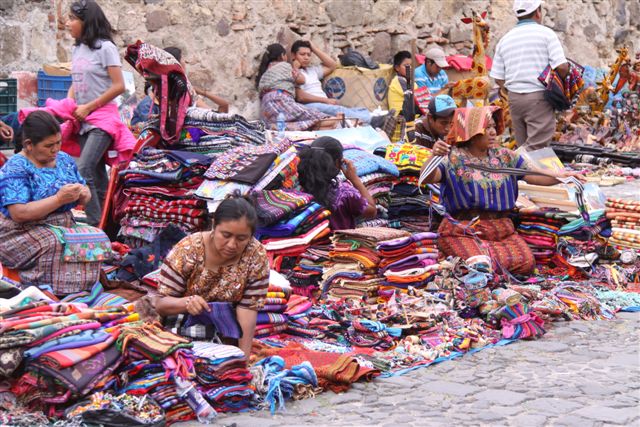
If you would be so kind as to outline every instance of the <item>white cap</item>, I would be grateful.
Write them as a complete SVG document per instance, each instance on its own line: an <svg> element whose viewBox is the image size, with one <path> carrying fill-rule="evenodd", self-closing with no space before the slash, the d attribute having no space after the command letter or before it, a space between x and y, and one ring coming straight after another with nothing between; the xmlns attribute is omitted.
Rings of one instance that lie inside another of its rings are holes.
<svg viewBox="0 0 640 427"><path fill-rule="evenodd" d="M539 8L543 2L540 0L514 0L513 10L517 17L525 16L533 12Z"/></svg>
<svg viewBox="0 0 640 427"><path fill-rule="evenodd" d="M438 47L432 47L426 51L425 56L426 58L431 60L435 62L439 67L444 68L449 67L444 51Z"/></svg>

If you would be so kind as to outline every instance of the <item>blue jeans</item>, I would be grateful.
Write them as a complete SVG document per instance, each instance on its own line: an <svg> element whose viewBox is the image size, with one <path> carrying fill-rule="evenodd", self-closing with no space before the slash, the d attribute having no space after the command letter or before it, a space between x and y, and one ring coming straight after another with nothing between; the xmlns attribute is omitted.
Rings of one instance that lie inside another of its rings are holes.
<svg viewBox="0 0 640 427"><path fill-rule="evenodd" d="M79 141L82 151L77 163L80 174L86 181L91 193L91 199L85 207L85 211L88 223L93 226L97 226L100 222L109 180L105 166L104 155L110 146L112 142L111 136L99 128L95 128L80 136Z"/></svg>
<svg viewBox="0 0 640 427"><path fill-rule="evenodd" d="M364 108L349 108L338 105L334 105L323 103L310 103L306 104L303 104L307 107L321 112L329 115L334 116L339 113L344 113L345 118L356 118L365 123L370 125L371 119L371 114L368 109Z"/></svg>

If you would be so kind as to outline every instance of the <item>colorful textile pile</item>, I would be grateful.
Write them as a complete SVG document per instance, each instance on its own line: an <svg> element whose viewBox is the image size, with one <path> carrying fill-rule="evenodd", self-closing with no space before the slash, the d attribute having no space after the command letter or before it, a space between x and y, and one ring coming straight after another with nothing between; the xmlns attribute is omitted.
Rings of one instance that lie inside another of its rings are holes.
<svg viewBox="0 0 640 427"><path fill-rule="evenodd" d="M631 200L610 198L606 203L606 218L611 221L612 232L609 241L612 244L621 248L627 248L636 250L640 250L640 202Z"/></svg>
<svg viewBox="0 0 640 427"><path fill-rule="evenodd" d="M3 355L0 365L0 375L9 377L16 372L11 390L21 404L32 410L41 410L52 415L61 415L65 406L101 387L107 382L122 361L122 355L115 344L120 334L119 323L127 320L129 313L125 307L91 309L82 303L53 302L40 297L29 288L13 298L13 307L0 312L0 350Z"/></svg>
<svg viewBox="0 0 640 427"><path fill-rule="evenodd" d="M129 165L128 168L119 172L124 186L122 192L124 201L118 208L121 226L119 235L130 247L138 247L153 241L160 232L170 224L174 224L186 232L202 231L207 225L207 211L204 201L194 198L194 191L203 181L202 176L212 160L200 154L173 150L162 150L151 148L144 148Z"/></svg>
<svg viewBox="0 0 640 427"><path fill-rule="evenodd" d="M241 146L259 146L265 144L265 137L263 128L260 122L249 123L244 117L234 114L218 113L212 110L192 107L187 110L185 120L179 140L171 146L176 149L204 154L212 158L233 148Z"/></svg>
<svg viewBox="0 0 640 427"><path fill-rule="evenodd" d="M250 386L252 376L247 367L245 355L238 347L207 342L197 341L193 343L194 365L199 390L217 412L238 412L250 408L255 393L253 387Z"/></svg>
<svg viewBox="0 0 640 427"><path fill-rule="evenodd" d="M383 241L410 236L410 232L381 227L368 227L351 230L343 230L335 232L331 238L332 244L332 250L329 254L330 259L323 273L323 288L322 293L337 298L376 298L378 287L384 280L379 274L378 269L381 260L381 256L377 249L377 245Z"/></svg>
<svg viewBox="0 0 640 427"><path fill-rule="evenodd" d="M284 332L287 328L288 317L285 313L292 291L288 281L285 277L274 271L270 272L270 281L266 299L262 308L257 314L256 328L255 337L264 337Z"/></svg>
<svg viewBox="0 0 640 427"><path fill-rule="evenodd" d="M518 233L530 247L536 260L536 264L547 264L556 253L558 237L558 233L561 227L567 223L567 219L573 220L578 217L576 215L551 209L545 210L520 212L517 219L517 225L516 229Z"/></svg>
<svg viewBox="0 0 640 427"><path fill-rule="evenodd" d="M324 265L329 259L329 254L331 250L331 246L328 241L325 245L315 244L311 246L301 254L292 270L288 274L290 284L294 294L314 298L319 297L320 284L321 284Z"/></svg>
<svg viewBox="0 0 640 427"><path fill-rule="evenodd" d="M313 196L300 191L283 189L269 191L265 190L255 193L255 199L259 220L259 227L255 235L264 245L270 260L271 269L287 274L297 265L297 258L305 252L311 245L320 244L325 241L330 232L329 225L329 211L313 201Z"/></svg>
<svg viewBox="0 0 640 427"><path fill-rule="evenodd" d="M197 196L207 201L209 211L213 213L221 201L230 194L237 192L243 195L268 188L279 188L287 184L292 188L291 178L296 172L297 158L295 149L287 138L275 142L263 143L259 146L244 144L228 150L215 157L205 175L205 179L196 191Z"/></svg>
<svg viewBox="0 0 640 427"><path fill-rule="evenodd" d="M388 218L388 211L390 203L390 192L399 174L398 168L391 162L385 159L358 148L352 148L352 146L346 146L344 153L344 158L351 161L356 168L356 171L362 182L376 202L377 212L377 218L383 220ZM361 225L367 225L366 223Z"/></svg>
<svg viewBox="0 0 640 427"><path fill-rule="evenodd" d="M430 213L431 195L429 189L425 187L421 193L418 187L418 180L421 168L431 155L431 151L424 147L413 144L402 144L398 143L388 145L385 158L394 164L399 169L399 177L392 190L388 214L389 214L389 227L404 229L413 232L423 232L437 229L436 219Z"/></svg>
<svg viewBox="0 0 640 427"><path fill-rule="evenodd" d="M423 287L432 280L434 275L439 271L440 267L438 263L437 233L425 232L401 238L382 242L376 248L382 257L379 267L379 273L385 277L382 285L405 290L409 287L418 288Z"/></svg>

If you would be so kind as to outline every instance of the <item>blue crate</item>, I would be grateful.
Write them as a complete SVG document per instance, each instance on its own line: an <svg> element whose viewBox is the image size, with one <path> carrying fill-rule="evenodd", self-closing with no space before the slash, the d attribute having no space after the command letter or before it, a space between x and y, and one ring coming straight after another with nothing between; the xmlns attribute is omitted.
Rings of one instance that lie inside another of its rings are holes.
<svg viewBox="0 0 640 427"><path fill-rule="evenodd" d="M46 99L50 98L58 100L66 98L69 89L72 83L72 76L52 76L45 73L44 71L40 70L37 75L38 97L38 107L44 107Z"/></svg>
<svg viewBox="0 0 640 427"><path fill-rule="evenodd" d="M0 115L15 112L17 111L17 79L10 78L8 79L0 79Z"/></svg>

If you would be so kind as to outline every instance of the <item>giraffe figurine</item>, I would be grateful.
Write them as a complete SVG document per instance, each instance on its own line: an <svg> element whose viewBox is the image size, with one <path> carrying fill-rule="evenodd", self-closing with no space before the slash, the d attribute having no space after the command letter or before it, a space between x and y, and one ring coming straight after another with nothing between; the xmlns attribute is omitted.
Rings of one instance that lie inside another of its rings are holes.
<svg viewBox="0 0 640 427"><path fill-rule="evenodd" d="M476 76L461 80L455 83L451 90L451 95L460 106L468 99L481 99L485 106L488 102L490 87L490 81L486 64L485 51L488 45L489 37L489 25L485 20L487 13L486 11L479 15L474 10L471 18L466 17L461 19L464 24L473 24L473 39L474 45L473 54L472 71Z"/></svg>

